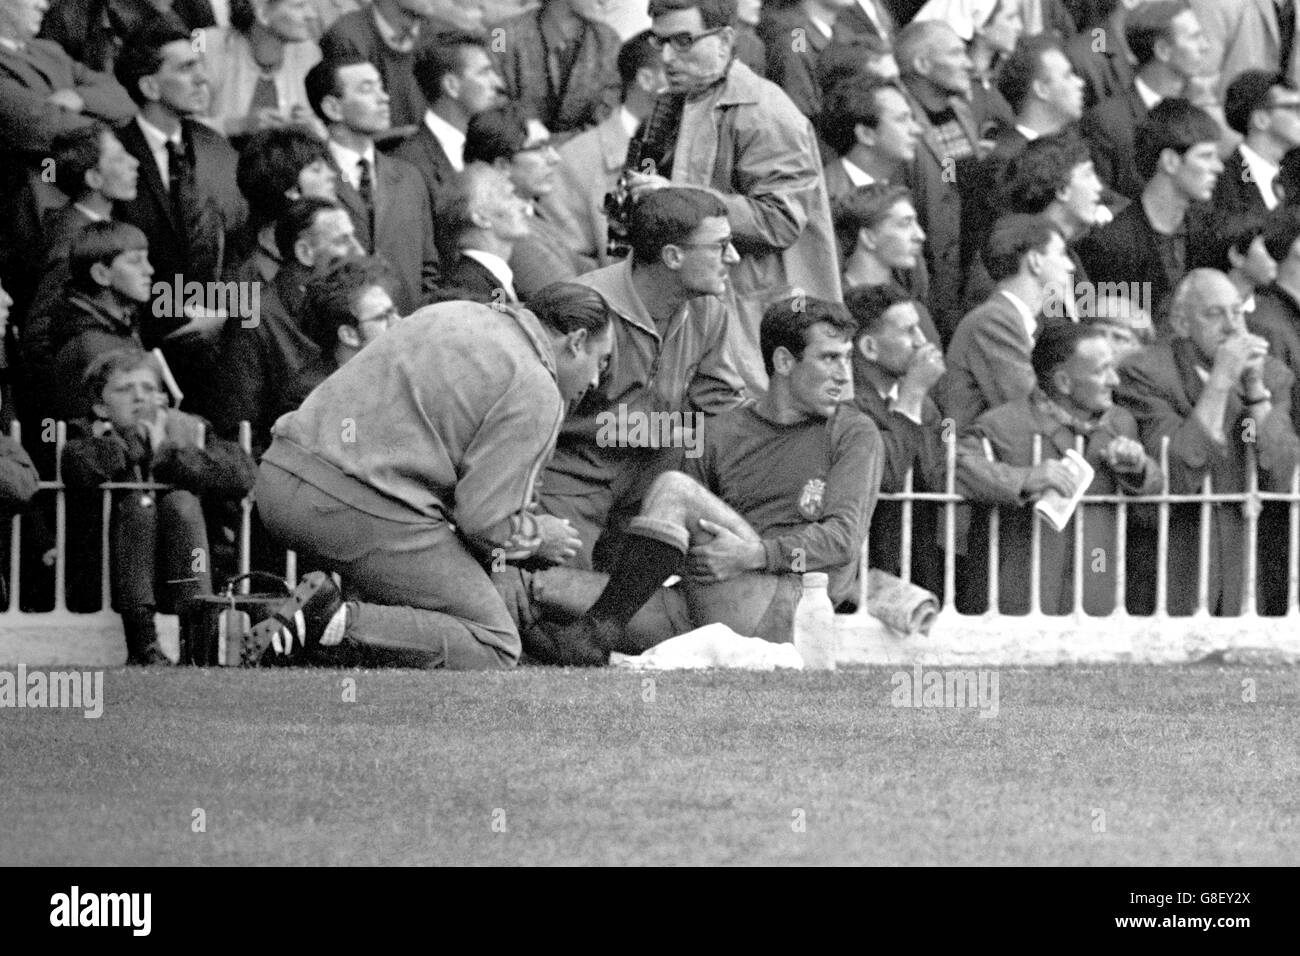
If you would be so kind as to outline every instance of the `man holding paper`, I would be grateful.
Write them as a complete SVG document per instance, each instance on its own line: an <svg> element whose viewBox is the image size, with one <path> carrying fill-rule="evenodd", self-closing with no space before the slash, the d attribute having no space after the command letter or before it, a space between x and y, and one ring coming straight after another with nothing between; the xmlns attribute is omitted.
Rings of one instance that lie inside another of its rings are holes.
<svg viewBox="0 0 1300 956"><path fill-rule="evenodd" d="M1003 506L999 550L999 610L1019 615L1029 611L1033 528L1036 502L1049 501L1048 511L1069 521L1061 532L1045 519L1040 532L1040 606L1045 614L1067 614L1073 609L1074 555L1078 508L1069 505L1083 484L1085 494L1156 494L1160 489L1159 467L1138 442L1138 426L1131 413L1113 404L1113 390L1118 383L1113 350L1100 327L1062 322L1043 326L1030 358L1037 384L1032 394L983 413L961 437L958 449L957 491L985 507L977 509L970 538L970 573L962 583L973 610L985 610L990 559L989 506ZM1100 504L1083 506L1084 547L1083 608L1089 614L1105 615L1114 609L1115 563L1122 543L1116 540L1115 505ZM1041 443L1040 464L1034 464L1035 438Z"/></svg>

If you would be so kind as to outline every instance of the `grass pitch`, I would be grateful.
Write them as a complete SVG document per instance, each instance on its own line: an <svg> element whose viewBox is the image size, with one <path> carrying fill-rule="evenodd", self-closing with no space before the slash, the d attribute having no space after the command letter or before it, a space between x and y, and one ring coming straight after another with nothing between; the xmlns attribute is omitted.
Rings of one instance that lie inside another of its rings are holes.
<svg viewBox="0 0 1300 956"><path fill-rule="evenodd" d="M356 671L115 670L105 673L105 714L95 721L76 711L0 709L0 864L820 864L1294 864L1300 861L1300 672L1293 668L1203 666L1000 669L998 717L981 719L976 710L894 707L890 668L804 673L565 671L536 668L493 674Z"/></svg>

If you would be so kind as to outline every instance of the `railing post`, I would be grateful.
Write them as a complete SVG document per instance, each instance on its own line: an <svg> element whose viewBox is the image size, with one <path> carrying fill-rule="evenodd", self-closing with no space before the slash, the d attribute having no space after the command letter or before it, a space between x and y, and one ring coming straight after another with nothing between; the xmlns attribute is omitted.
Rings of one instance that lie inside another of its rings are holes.
<svg viewBox="0 0 1300 956"><path fill-rule="evenodd" d="M1042 537L1041 522L1031 507L1030 519L1031 523L1031 546L1029 615L1035 618L1041 616L1041 551ZM1042 448L1042 434L1034 434L1032 458L1034 468L1041 464Z"/></svg>
<svg viewBox="0 0 1300 956"><path fill-rule="evenodd" d="M21 537L21 513L16 513L11 520L9 547L10 558L9 571L9 603L6 613L17 613L20 609L19 595L20 591ZM13 440L21 445L21 425L16 419L11 423L10 434Z"/></svg>
<svg viewBox="0 0 1300 956"><path fill-rule="evenodd" d="M1246 449L1246 493L1242 505L1245 518L1245 540L1243 597L1240 614L1254 618L1258 614L1257 591L1258 570L1257 559L1258 535L1258 522L1262 509L1259 493L1258 464L1254 446L1247 444Z"/></svg>
<svg viewBox="0 0 1300 956"><path fill-rule="evenodd" d="M989 508L988 535L988 575L986 583L988 594L988 614L1001 614L1000 599L1000 525L1001 509L996 505ZM986 436L982 441L983 452L989 461L996 461L991 443Z"/></svg>
<svg viewBox="0 0 1300 956"><path fill-rule="evenodd" d="M1157 536L1155 618L1164 619L1168 617L1168 571L1170 504L1167 500L1162 500L1158 505L1157 520ZM1162 495L1167 497L1170 493L1169 456L1170 437L1166 435L1161 437L1160 462L1162 477Z"/></svg>
<svg viewBox="0 0 1300 956"><path fill-rule="evenodd" d="M252 494L251 492L242 499L240 506L239 552L238 567L238 574L247 576L251 568L251 528ZM251 424L247 421L242 421L239 426L239 444L242 450L251 456ZM250 580L245 576L240 584L240 594L250 593Z"/></svg>
<svg viewBox="0 0 1300 956"><path fill-rule="evenodd" d="M66 423L60 420L56 425L55 473L58 486L56 490L55 529L55 570L54 585L55 589L54 602L55 611L62 612L66 611L66 583L67 563L66 558L67 538L66 487L63 481L62 470L62 454L66 441Z"/></svg>
<svg viewBox="0 0 1300 956"><path fill-rule="evenodd" d="M947 442L945 487L948 497L945 507L944 607L955 611L955 550L956 492L955 483L956 461L956 434L949 434Z"/></svg>
<svg viewBox="0 0 1300 956"><path fill-rule="evenodd" d="M1212 505L1207 497L1213 493L1211 476L1207 473L1202 481L1202 495L1206 496L1202 501L1200 511L1200 539L1198 543L1199 555L1197 581L1197 599L1196 614L1208 613L1209 570L1211 547Z"/></svg>
<svg viewBox="0 0 1300 956"><path fill-rule="evenodd" d="M1084 512L1087 506L1081 499L1076 509L1073 533L1074 537L1074 572L1072 576L1073 592L1073 610L1075 619L1080 620L1084 615L1084 587L1085 535ZM1083 435L1075 435L1075 450L1083 457L1087 451Z"/></svg>

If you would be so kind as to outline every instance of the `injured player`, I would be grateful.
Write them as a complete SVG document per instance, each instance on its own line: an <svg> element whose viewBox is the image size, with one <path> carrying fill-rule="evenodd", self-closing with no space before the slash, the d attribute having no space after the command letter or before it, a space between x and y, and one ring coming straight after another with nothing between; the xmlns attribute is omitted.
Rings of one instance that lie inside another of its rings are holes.
<svg viewBox="0 0 1300 956"><path fill-rule="evenodd" d="M513 568L493 577L520 629L527 657L545 663L598 666L608 662L610 652L638 653L670 637L710 623L722 622L740 634L790 642L802 571L829 571L831 600L839 605L853 595L859 552L876 501L884 450L875 424L854 407L850 356L855 326L842 306L800 296L773 303L762 318L760 341L771 386L758 403L724 412L706 423L701 457L685 459L685 472L666 472L654 480L610 575L561 567L534 572ZM682 573L681 587L662 588L667 578Z"/></svg>

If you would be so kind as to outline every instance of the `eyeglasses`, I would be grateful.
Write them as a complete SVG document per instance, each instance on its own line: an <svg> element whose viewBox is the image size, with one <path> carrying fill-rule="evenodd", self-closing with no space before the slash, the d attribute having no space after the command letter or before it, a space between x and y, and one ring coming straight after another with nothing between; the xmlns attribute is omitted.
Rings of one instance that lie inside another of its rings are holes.
<svg viewBox="0 0 1300 956"><path fill-rule="evenodd" d="M724 255L731 246L733 241L733 237L729 236L719 240L708 242L686 242L674 243L674 245L687 248L699 248L716 250L720 255Z"/></svg>
<svg viewBox="0 0 1300 956"><path fill-rule="evenodd" d="M702 39L720 32L727 27L720 27L697 34L692 34L688 32L682 32L666 37L653 33L649 34L648 41L651 47L660 51L665 45L671 45L676 52L687 52Z"/></svg>

